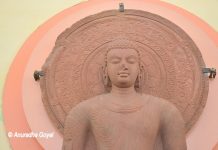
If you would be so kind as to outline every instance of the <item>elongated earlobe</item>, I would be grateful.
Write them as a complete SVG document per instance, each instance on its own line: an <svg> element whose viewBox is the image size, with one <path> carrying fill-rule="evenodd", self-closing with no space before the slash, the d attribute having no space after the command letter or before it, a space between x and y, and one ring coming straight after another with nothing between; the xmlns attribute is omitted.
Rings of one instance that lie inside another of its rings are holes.
<svg viewBox="0 0 218 150"><path fill-rule="evenodd" d="M103 84L105 88L105 89L108 93L111 89L111 85L112 87L111 82L108 75L107 70L107 65L103 65L105 66L102 66L102 72Z"/></svg>
<svg viewBox="0 0 218 150"><path fill-rule="evenodd" d="M143 91L144 77L144 68L141 64L139 68L139 73L136 80L135 85L135 90L136 88L138 92L142 93Z"/></svg>
<svg viewBox="0 0 218 150"><path fill-rule="evenodd" d="M106 70L108 69L105 67L103 67L103 83L105 87L108 85L108 75Z"/></svg>

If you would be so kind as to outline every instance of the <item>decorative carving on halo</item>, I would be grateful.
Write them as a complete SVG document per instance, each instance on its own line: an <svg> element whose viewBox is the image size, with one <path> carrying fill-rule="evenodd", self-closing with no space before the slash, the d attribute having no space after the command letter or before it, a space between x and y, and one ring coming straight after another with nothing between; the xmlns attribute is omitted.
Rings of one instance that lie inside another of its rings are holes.
<svg viewBox="0 0 218 150"><path fill-rule="evenodd" d="M94 96L105 92L102 80L102 73L101 68L103 64L106 51L109 44L114 41L121 39L127 40L134 44L135 48L140 52L141 62L144 67L144 78L143 93L149 94L164 98L174 104L181 111L185 121L187 131L191 129L201 113L205 105L208 93L208 79L202 75L202 69L205 65L199 50L192 40L183 30L173 23L164 18L152 13L136 10L126 10L122 13L116 10L110 10L87 17L74 24L63 32L57 39L54 49L46 61L42 69L45 74L40 81L43 102L48 113L55 126L62 132L64 127L64 120L69 110L82 101Z"/></svg>

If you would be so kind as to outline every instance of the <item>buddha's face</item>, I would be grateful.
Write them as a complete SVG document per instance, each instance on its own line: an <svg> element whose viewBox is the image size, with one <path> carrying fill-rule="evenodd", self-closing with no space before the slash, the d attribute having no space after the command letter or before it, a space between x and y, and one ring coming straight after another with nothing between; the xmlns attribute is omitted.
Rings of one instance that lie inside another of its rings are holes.
<svg viewBox="0 0 218 150"><path fill-rule="evenodd" d="M122 88L127 88L133 86L134 86L136 80L139 73L139 57L137 51L133 49L113 49L109 51L107 55L107 70L109 78L111 81L112 85Z"/></svg>

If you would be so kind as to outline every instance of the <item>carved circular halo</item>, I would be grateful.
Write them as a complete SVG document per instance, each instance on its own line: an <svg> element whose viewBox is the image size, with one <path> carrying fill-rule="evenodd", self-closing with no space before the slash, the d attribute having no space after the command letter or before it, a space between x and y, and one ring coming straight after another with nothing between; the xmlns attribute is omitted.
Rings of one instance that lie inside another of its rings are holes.
<svg viewBox="0 0 218 150"><path fill-rule="evenodd" d="M41 70L46 74L40 81L43 102L48 113L55 126L62 132L64 127L64 120L69 110L82 101L99 94L105 92L102 80L101 68L103 64L105 55L108 45L112 42L120 39L124 39L133 42L136 48L140 52L141 62L144 67L144 79L143 92L149 94L163 98L173 103L181 112L186 123L187 132L193 126L201 113L205 105L208 93L208 80L202 75L202 69L205 65L200 52L190 37L179 27L166 19L154 14L148 12L136 10L125 10L125 12L119 12L116 10L110 10L87 17L74 24L63 32L57 39L54 48Z"/></svg>

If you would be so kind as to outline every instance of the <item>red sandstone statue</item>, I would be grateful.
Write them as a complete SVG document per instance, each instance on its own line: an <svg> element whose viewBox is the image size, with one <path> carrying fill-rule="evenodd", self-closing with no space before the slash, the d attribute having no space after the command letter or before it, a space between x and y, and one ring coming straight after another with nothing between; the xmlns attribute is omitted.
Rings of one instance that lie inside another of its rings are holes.
<svg viewBox="0 0 218 150"><path fill-rule="evenodd" d="M106 64L103 70L104 72L104 83L107 88L109 88L109 92L92 98L82 102L72 109L69 113L65 121L64 134L63 150L161 150L159 149L168 150L186 150L185 131L183 118L175 106L163 99L149 95L143 94L140 91L142 67L140 63L140 55L138 51L130 47L123 47L115 46L108 49L105 59Z"/></svg>

